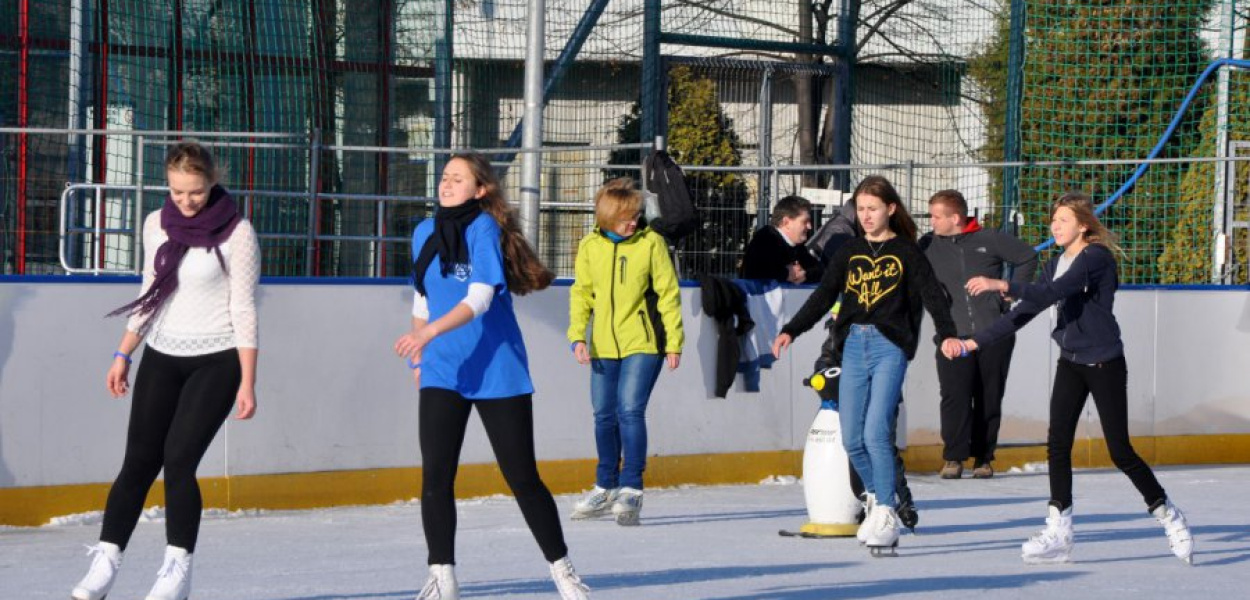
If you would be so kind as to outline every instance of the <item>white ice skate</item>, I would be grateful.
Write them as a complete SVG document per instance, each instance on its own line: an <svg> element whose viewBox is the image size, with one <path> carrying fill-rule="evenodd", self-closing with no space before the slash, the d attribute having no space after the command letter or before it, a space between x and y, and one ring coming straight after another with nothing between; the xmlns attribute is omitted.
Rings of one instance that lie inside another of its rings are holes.
<svg viewBox="0 0 1250 600"><path fill-rule="evenodd" d="M873 520L875 513L876 499L874 494L865 494L866 498L864 505L865 516L858 529L856 535L857 539L860 544L865 544L870 533L874 527Z"/></svg>
<svg viewBox="0 0 1250 600"><path fill-rule="evenodd" d="M550 572L562 600L589 600L589 587L581 581L567 556L550 564Z"/></svg>
<svg viewBox="0 0 1250 600"><path fill-rule="evenodd" d="M109 593L121 564L122 552L117 545L106 542L100 542L93 546L88 546L88 555L93 558L88 572L73 590L70 597L74 600L103 600Z"/></svg>
<svg viewBox="0 0 1250 600"><path fill-rule="evenodd" d="M453 565L446 564L429 565L429 576L416 600L459 600L459 594L458 583L455 576Z"/></svg>
<svg viewBox="0 0 1250 600"><path fill-rule="evenodd" d="M163 563L157 575L157 579L145 600L187 600L191 587L192 565L192 555L182 548L171 546L167 546Z"/></svg>
<svg viewBox="0 0 1250 600"><path fill-rule="evenodd" d="M1188 564L1193 565L1193 543L1191 533L1183 513L1168 500L1153 510L1152 514L1164 528L1172 551L1177 557Z"/></svg>
<svg viewBox="0 0 1250 600"><path fill-rule="evenodd" d="M643 502L643 491L634 488L622 487L619 492L611 510L615 516L616 524L624 526L638 526L640 513Z"/></svg>
<svg viewBox="0 0 1250 600"><path fill-rule="evenodd" d="M872 526L867 535L865 543L870 550L871 557L893 557L898 555L896 551L900 532L900 525L898 517L894 508L889 506L877 505L866 521L872 521Z"/></svg>
<svg viewBox="0 0 1250 600"><path fill-rule="evenodd" d="M618 489L605 489L595 485L591 491L575 504L571 518L575 520L594 518L604 515L611 510L617 498Z"/></svg>
<svg viewBox="0 0 1250 600"><path fill-rule="evenodd" d="M1051 505L1048 508L1048 515L1045 528L1033 536L1022 545L1022 559L1027 564L1049 564L1069 562L1073 545L1072 508L1061 511L1057 506Z"/></svg>

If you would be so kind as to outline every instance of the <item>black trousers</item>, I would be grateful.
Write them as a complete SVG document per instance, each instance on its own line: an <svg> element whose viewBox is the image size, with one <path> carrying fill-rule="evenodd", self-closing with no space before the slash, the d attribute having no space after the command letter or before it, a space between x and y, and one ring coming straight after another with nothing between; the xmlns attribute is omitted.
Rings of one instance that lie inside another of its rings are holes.
<svg viewBox="0 0 1250 600"><path fill-rule="evenodd" d="M422 518L428 550L428 564L455 564L454 545L457 519L454 501L454 483L469 416L475 406L484 426L500 469L519 505L525 520L548 562L555 562L568 554L554 498L540 478L537 468L533 435L532 396L526 395L501 399L472 401L451 390L425 387L420 393L419 416L419 433L422 456Z"/></svg>
<svg viewBox="0 0 1250 600"><path fill-rule="evenodd" d="M1015 341L1015 336L1010 336L965 357L947 359L938 350L937 357L937 371L940 387L940 413L944 460L962 462L970 457L986 462L994 460L1001 421L1003 397Z"/></svg>
<svg viewBox="0 0 1250 600"><path fill-rule="evenodd" d="M166 355L149 347L145 350L136 375L123 465L109 492L100 539L125 549L141 513L145 499L158 474L164 469L167 544L194 552L201 518L202 499L196 475L199 463L234 405L241 380L241 367L237 350L232 349L201 356L181 357Z"/></svg>
<svg viewBox="0 0 1250 600"><path fill-rule="evenodd" d="M1113 463L1128 476L1149 508L1165 499L1166 495L1149 466L1137 455L1131 445L1128 429L1127 406L1127 371L1125 358L1121 357L1110 361L1093 365L1081 365L1062 358L1058 361L1050 405L1050 426L1048 438L1048 460L1052 502L1064 510L1072 505L1072 465L1071 456L1075 434L1087 397L1092 394L1101 422L1106 441Z"/></svg>

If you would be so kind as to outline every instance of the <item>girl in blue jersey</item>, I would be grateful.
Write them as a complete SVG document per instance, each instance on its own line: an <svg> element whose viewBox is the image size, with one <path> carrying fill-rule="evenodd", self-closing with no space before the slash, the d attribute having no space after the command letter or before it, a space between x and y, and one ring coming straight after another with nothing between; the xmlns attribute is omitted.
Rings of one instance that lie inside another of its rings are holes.
<svg viewBox="0 0 1250 600"><path fill-rule="evenodd" d="M422 454L422 512L430 575L418 599L458 599L458 586L453 569L456 520L454 481L470 411L477 408L498 463L550 567L552 576L563 600L588 599L588 588L580 580L569 561L556 504L537 471L533 436L532 387L525 346L513 308L512 293L523 295L547 287L553 278L523 237L514 211L508 204L487 159L479 154L456 154L447 163L438 189L439 211L416 226L412 241L414 296L411 331L400 336L394 347L398 355L406 357L419 391L419 441Z"/></svg>

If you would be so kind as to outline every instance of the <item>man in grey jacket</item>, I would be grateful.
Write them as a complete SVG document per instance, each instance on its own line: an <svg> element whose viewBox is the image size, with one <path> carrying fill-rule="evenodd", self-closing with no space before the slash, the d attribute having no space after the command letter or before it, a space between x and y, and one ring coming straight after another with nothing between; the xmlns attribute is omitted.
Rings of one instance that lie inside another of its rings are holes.
<svg viewBox="0 0 1250 600"><path fill-rule="evenodd" d="M1012 266L1011 281L1030 282L1037 268L1037 255L1033 248L1013 236L999 231L982 229L974 217L969 218L967 202L959 191L943 190L933 195L928 204L933 231L921 243L938 279L952 301L951 312L960 339L967 339L987 327L1009 309L1009 299L993 294L969 295L965 289L966 281L975 276L1006 278L1005 267ZM948 360L938 351L937 369L941 394L940 408L944 466L939 474L945 479L961 479L966 459L974 458L973 478L988 478L994 475L992 464L997 444L1003 396L1015 340L1010 336L967 356Z"/></svg>

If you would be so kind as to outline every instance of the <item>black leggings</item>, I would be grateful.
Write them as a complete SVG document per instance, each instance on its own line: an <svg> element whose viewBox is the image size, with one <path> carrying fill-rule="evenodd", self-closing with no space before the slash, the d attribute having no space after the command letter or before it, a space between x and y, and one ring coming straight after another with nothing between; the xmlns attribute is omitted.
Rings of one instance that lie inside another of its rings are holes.
<svg viewBox="0 0 1250 600"><path fill-rule="evenodd" d="M1128 476L1150 508L1165 499L1166 495L1149 466L1137 455L1131 445L1128 429L1127 406L1127 371L1125 358L1121 357L1107 362L1090 365L1077 364L1062 358L1058 361L1050 406L1050 426L1048 440L1048 458L1052 503L1057 503L1062 511L1072 505L1072 465L1071 456L1075 434L1087 397L1092 393L1113 463Z"/></svg>
<svg viewBox="0 0 1250 600"><path fill-rule="evenodd" d="M193 552L197 540L203 502L195 473L198 465L233 406L241 380L241 367L237 350L232 349L201 356L179 357L163 354L149 347L145 350L135 379L124 462L108 496L100 539L125 549L140 515L148 492L160 471L164 469L166 505L166 532L168 544Z"/></svg>
<svg viewBox="0 0 1250 600"><path fill-rule="evenodd" d="M454 391L438 388L423 388L420 393L419 416L419 433L422 456L422 516L428 551L428 564L455 564L454 543L457 517L454 501L454 482L470 412L476 407L484 426L500 469L519 505L525 520L549 563L567 556L567 550L555 501L538 474L533 436L532 399L530 395L478 401L469 400Z"/></svg>

